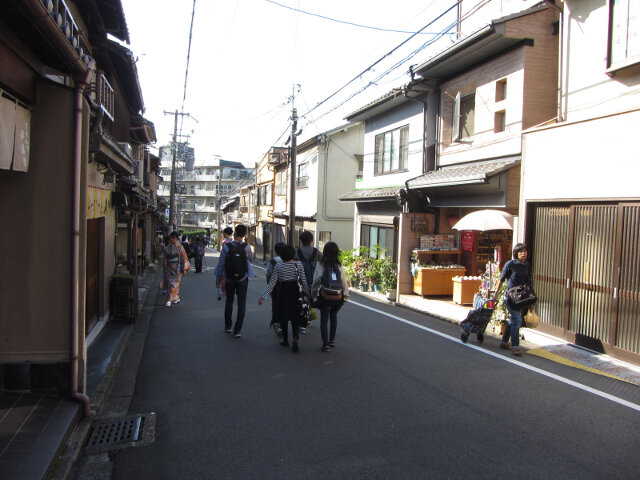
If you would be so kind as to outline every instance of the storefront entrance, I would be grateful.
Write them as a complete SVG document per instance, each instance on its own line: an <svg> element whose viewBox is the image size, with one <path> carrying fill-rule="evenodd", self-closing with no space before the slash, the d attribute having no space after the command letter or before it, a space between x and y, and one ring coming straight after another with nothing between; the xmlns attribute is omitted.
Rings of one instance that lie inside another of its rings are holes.
<svg viewBox="0 0 640 480"><path fill-rule="evenodd" d="M605 345L608 353L625 353L640 354L640 203L616 203L595 205L583 204L538 205L533 208L534 223L533 256L534 287L539 297L537 310L547 329L579 344L581 339Z"/></svg>

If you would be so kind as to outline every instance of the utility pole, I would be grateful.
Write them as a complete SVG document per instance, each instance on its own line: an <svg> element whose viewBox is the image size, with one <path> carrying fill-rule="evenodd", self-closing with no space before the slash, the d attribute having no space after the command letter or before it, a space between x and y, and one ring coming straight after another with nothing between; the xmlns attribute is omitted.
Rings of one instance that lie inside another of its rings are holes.
<svg viewBox="0 0 640 480"><path fill-rule="evenodd" d="M218 201L217 209L218 221L218 239L219 251L222 252L222 235L221 231L222 221L221 209L222 199L222 189L221 191L222 181L221 183L223 173L222 158L219 158L218 179L218 189L217 193Z"/></svg>
<svg viewBox="0 0 640 480"><path fill-rule="evenodd" d="M296 207L295 203L296 191L296 152L297 144L296 140L297 120L298 120L297 111L295 107L295 86L294 84L292 99L292 124L290 144L290 156L289 154L291 171L290 178L290 205L288 229L288 244L295 246L295 213Z"/></svg>
<svg viewBox="0 0 640 480"><path fill-rule="evenodd" d="M178 115L191 117L189 113L178 112L176 109L175 112L170 112L164 111L164 115L174 115L174 128L172 144L172 164L171 169L170 192L170 204L169 223L173 232L177 229L176 217L177 217L176 201L175 197L176 193L176 167L177 143Z"/></svg>

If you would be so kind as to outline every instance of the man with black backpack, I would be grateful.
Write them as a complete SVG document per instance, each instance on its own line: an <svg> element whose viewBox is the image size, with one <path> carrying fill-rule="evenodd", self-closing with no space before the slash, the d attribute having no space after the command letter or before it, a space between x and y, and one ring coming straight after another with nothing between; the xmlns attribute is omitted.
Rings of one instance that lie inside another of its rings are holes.
<svg viewBox="0 0 640 480"><path fill-rule="evenodd" d="M300 235L300 242L302 243L302 247L297 248L296 251L295 259L301 262L304 268L307 285L312 285L314 274L320 255L318 249L313 246L313 234L308 231L303 231ZM300 326L300 333L306 333L306 329Z"/></svg>
<svg viewBox="0 0 640 480"><path fill-rule="evenodd" d="M225 308L225 333L232 333L232 318L234 297L237 293L238 301L238 309L236 322L233 328L233 338L240 338L246 307L246 300L248 285L248 278L257 276L251 264L252 253L250 245L244 241L247 231L246 226L240 224L235 227L234 240L223 245L218 265L215 270L216 280L216 287L220 288L223 278L225 279L227 294Z"/></svg>

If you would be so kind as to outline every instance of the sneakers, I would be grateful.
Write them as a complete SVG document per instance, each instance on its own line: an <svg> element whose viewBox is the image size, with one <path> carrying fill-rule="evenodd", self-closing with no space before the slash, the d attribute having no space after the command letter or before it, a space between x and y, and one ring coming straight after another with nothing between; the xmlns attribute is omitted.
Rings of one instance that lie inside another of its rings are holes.
<svg viewBox="0 0 640 480"><path fill-rule="evenodd" d="M329 352L331 351L331 347L328 345L326 345L322 347L322 351L325 352Z"/></svg>
<svg viewBox="0 0 640 480"><path fill-rule="evenodd" d="M177 304L181 302L181 299L179 298L174 301L172 302L175 304Z"/></svg>
<svg viewBox="0 0 640 480"><path fill-rule="evenodd" d="M234 333L233 336L233 338L241 338L241 334L239 333Z"/></svg>
<svg viewBox="0 0 640 480"><path fill-rule="evenodd" d="M335 348L335 340L333 339L331 339L328 345L329 345L330 348Z"/></svg>
<svg viewBox="0 0 640 480"><path fill-rule="evenodd" d="M226 333L232 333L232 332L231 328L225 328L224 331Z"/></svg>
<svg viewBox="0 0 640 480"><path fill-rule="evenodd" d="M518 356L522 356L523 354L523 353L519 347L513 347L512 350L512 354Z"/></svg>
<svg viewBox="0 0 640 480"><path fill-rule="evenodd" d="M170 307L172 303L171 301L167 301L165 304L166 307Z"/></svg>
<svg viewBox="0 0 640 480"><path fill-rule="evenodd" d="M299 333L304 334L306 334L306 328L304 327L299 327Z"/></svg>
<svg viewBox="0 0 640 480"><path fill-rule="evenodd" d="M500 344L500 348L503 349L508 350L512 350L512 349L511 345L507 342L501 342Z"/></svg>

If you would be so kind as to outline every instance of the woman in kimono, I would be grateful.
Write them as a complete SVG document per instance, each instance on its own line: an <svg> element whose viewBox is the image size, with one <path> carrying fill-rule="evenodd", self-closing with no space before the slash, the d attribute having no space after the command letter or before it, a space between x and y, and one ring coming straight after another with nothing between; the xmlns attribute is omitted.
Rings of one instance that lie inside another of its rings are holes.
<svg viewBox="0 0 640 480"><path fill-rule="evenodd" d="M165 249L164 264L164 268L166 272L166 287L169 294L169 298L165 305L166 307L170 307L172 303L176 304L180 302L179 291L181 276L186 274L190 267L188 257L183 247L180 242L179 234L175 231L170 234L169 243Z"/></svg>

